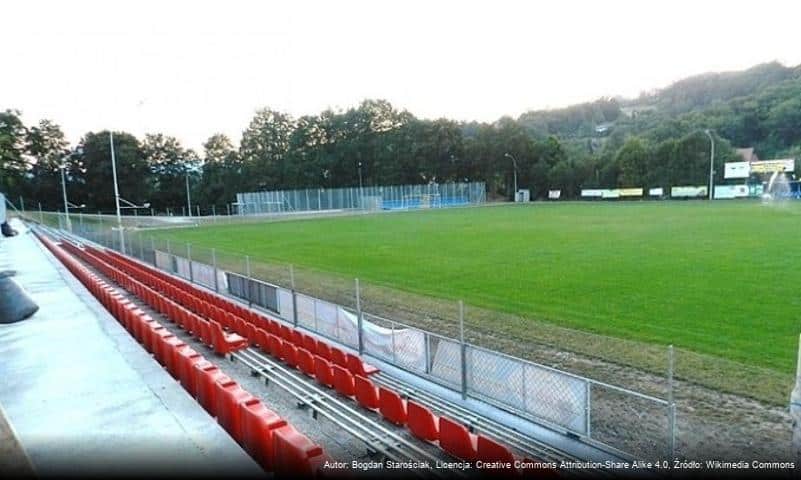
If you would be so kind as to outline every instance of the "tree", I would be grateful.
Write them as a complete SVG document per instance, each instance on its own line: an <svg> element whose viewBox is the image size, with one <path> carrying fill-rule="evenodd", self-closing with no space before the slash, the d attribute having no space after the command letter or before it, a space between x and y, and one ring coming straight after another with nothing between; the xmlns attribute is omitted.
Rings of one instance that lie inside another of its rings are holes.
<svg viewBox="0 0 801 480"><path fill-rule="evenodd" d="M53 209L62 207L59 201L61 190L61 167L64 166L67 181L81 175L81 165L71 157L67 158L67 143L63 133L58 125L49 120L41 120L39 124L28 129L26 137L26 150L31 159L29 172L30 176L29 188L25 195L38 199L45 208Z"/></svg>
<svg viewBox="0 0 801 480"><path fill-rule="evenodd" d="M83 153L75 156L83 168L83 175L75 181L79 182L79 190L83 195L90 211L98 210L111 211L115 210L115 202L109 136L109 131L87 133L82 139ZM138 204L149 201L153 183L151 171L144 157L140 143L133 135L125 132L114 132L114 143L119 193L121 197Z"/></svg>
<svg viewBox="0 0 801 480"><path fill-rule="evenodd" d="M256 114L248 127L243 133L240 149L240 156L245 164L247 188L268 189L282 188L286 183L286 160L290 144L290 138L295 127L295 123L290 115L268 109L260 109Z"/></svg>
<svg viewBox="0 0 801 480"><path fill-rule="evenodd" d="M16 110L8 110L0 113L0 171L2 175L0 179L0 191L12 198L23 193L25 175L28 165L25 156L26 147L25 140L27 131L20 117L21 113Z"/></svg>
<svg viewBox="0 0 801 480"><path fill-rule="evenodd" d="M624 187L638 187L644 185L646 178L649 154L647 148L641 140L637 138L630 138L617 153L615 161L619 167L618 181L618 185Z"/></svg>
<svg viewBox="0 0 801 480"><path fill-rule="evenodd" d="M196 170L199 164L199 160L194 152L183 148L181 144L176 138L159 134L147 134L141 146L142 154L150 170L152 180L150 200L154 205L158 205L163 208L168 207L173 208L186 205L186 178L188 174L197 177Z"/></svg>

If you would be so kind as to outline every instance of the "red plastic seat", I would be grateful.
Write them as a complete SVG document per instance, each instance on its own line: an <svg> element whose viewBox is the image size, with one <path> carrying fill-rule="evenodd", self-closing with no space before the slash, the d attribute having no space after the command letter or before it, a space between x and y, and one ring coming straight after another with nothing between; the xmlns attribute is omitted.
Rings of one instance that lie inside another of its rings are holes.
<svg viewBox="0 0 801 480"><path fill-rule="evenodd" d="M408 427L412 434L421 439L433 442L439 440L439 418L432 413L429 409L411 400L407 401L407 421Z"/></svg>
<svg viewBox="0 0 801 480"><path fill-rule="evenodd" d="M355 395L358 403L365 408L376 410L379 408L379 401L378 390L370 380L365 377L356 375L354 377Z"/></svg>
<svg viewBox="0 0 801 480"><path fill-rule="evenodd" d="M230 379L225 374L209 361L203 360L194 364L196 395L197 400L209 414L216 417L216 412L217 404L215 395L216 391L215 384L218 379Z"/></svg>
<svg viewBox="0 0 801 480"><path fill-rule="evenodd" d="M175 379L179 379L177 356L177 350L186 346L186 344L178 337L173 336L169 338L163 339L159 349L164 362L163 363L166 369Z"/></svg>
<svg viewBox="0 0 801 480"><path fill-rule="evenodd" d="M281 340L292 342L292 331L288 326L284 325L280 325L279 330L280 334L279 336L283 339Z"/></svg>
<svg viewBox="0 0 801 480"><path fill-rule="evenodd" d="M247 340L244 338L236 334L226 334L219 323L215 322L210 322L210 327L213 347L216 353L223 355L247 347Z"/></svg>
<svg viewBox="0 0 801 480"><path fill-rule="evenodd" d="M265 406L262 402L255 398L240 404L242 427L242 445L249 455L268 472L273 470L275 465L274 454L274 443L273 432L280 427L286 426L287 422Z"/></svg>
<svg viewBox="0 0 801 480"><path fill-rule="evenodd" d="M271 355L277 359L283 359L283 340L279 337L275 335L270 334L268 337L268 348L270 351Z"/></svg>
<svg viewBox="0 0 801 480"><path fill-rule="evenodd" d="M178 374L181 385L194 397L195 397L197 393L194 378L194 365L205 358L189 346L184 347L176 350L178 369Z"/></svg>
<svg viewBox="0 0 801 480"><path fill-rule="evenodd" d="M502 462L514 465L515 458L511 451L506 447L493 440L482 435L477 435L477 459L487 463ZM511 473L510 469L500 468L495 469L489 469L490 472L503 475Z"/></svg>
<svg viewBox="0 0 801 480"><path fill-rule="evenodd" d="M299 477L314 476L319 462L313 461L318 457L325 457L322 448L314 443L291 426L287 425L274 430L275 476Z"/></svg>
<svg viewBox="0 0 801 480"><path fill-rule="evenodd" d="M314 363L315 377L319 383L330 388L333 386L333 375L331 362L319 356L315 355L314 357Z"/></svg>
<svg viewBox="0 0 801 480"><path fill-rule="evenodd" d="M407 420L406 402L395 392L384 387L379 387L379 410L383 417L392 423L399 425L405 425Z"/></svg>
<svg viewBox="0 0 801 480"><path fill-rule="evenodd" d="M348 368L347 359L343 351L335 347L330 347L331 357L330 361L345 368Z"/></svg>
<svg viewBox="0 0 801 480"><path fill-rule="evenodd" d="M304 346L304 339L303 341L304 334L298 330L296 329L291 329L291 340L294 345L298 348L303 348Z"/></svg>
<svg viewBox="0 0 801 480"><path fill-rule="evenodd" d="M333 381L333 385L336 391L341 394L352 398L355 394L354 377L348 370L338 365L332 365Z"/></svg>
<svg viewBox="0 0 801 480"><path fill-rule="evenodd" d="M215 384L217 407L217 418L218 422L238 443L242 444L241 404L254 399L250 393L241 388L238 383L229 379L224 381L218 379Z"/></svg>
<svg viewBox="0 0 801 480"><path fill-rule="evenodd" d="M321 356L327 360L332 361L332 357L331 348L328 344L321 340L317 342L317 355Z"/></svg>
<svg viewBox="0 0 801 480"><path fill-rule="evenodd" d="M470 433L466 427L446 417L440 417L439 425L440 435L440 447L447 453L461 459L469 461L475 461L477 456L477 438L475 434Z"/></svg>
<svg viewBox="0 0 801 480"><path fill-rule="evenodd" d="M347 368L355 375L361 375L366 377L373 374L379 372L379 369L371 365L364 363L359 357L355 355L350 353L346 353L346 358Z"/></svg>
<svg viewBox="0 0 801 480"><path fill-rule="evenodd" d="M256 326L252 323L246 322L245 325L245 329L246 337L248 341L251 345L257 345L262 346L258 342L258 335Z"/></svg>
<svg viewBox="0 0 801 480"><path fill-rule="evenodd" d="M313 355L307 350L302 348L297 348L297 361L299 369L304 373L311 377L315 377L315 359Z"/></svg>
<svg viewBox="0 0 801 480"><path fill-rule="evenodd" d="M262 351L269 354L270 353L269 344L269 335L267 331L261 328L256 328L256 342Z"/></svg>
<svg viewBox="0 0 801 480"><path fill-rule="evenodd" d="M284 341L282 348L282 357L285 363L293 367L298 367L297 356L297 349L294 344L288 341Z"/></svg>
<svg viewBox="0 0 801 480"><path fill-rule="evenodd" d="M302 334L302 343L304 348L314 355L318 355L317 348L317 342L315 338L309 335Z"/></svg>
<svg viewBox="0 0 801 480"><path fill-rule="evenodd" d="M164 344L168 339L176 337L170 331L163 327L155 328L150 330L150 334L153 347L151 351L158 362L166 367L167 362L164 358L164 354L166 351Z"/></svg>

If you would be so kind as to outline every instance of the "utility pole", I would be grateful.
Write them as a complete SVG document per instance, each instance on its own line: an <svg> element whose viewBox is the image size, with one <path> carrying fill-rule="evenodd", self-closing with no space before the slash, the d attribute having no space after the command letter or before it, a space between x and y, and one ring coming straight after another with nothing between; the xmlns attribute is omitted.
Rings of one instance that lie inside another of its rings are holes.
<svg viewBox="0 0 801 480"><path fill-rule="evenodd" d="M711 134L709 129L703 131L708 136L711 145L710 158L709 183L709 200L713 200L714 182L714 166L715 144L714 139Z"/></svg>

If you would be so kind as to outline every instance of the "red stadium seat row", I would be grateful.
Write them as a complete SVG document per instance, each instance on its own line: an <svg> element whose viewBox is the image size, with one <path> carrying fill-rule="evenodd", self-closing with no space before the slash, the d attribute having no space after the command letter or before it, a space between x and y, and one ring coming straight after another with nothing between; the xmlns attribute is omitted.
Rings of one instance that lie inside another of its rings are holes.
<svg viewBox="0 0 801 480"><path fill-rule="evenodd" d="M245 308L218 295L202 290L196 286L112 251L104 251L89 247L88 251L129 274L154 286L168 297L195 313L228 329L247 339L249 343L265 348L270 340L265 334L277 335L285 342L290 342L297 348L303 348L315 355L321 356L327 360L348 369L351 373L366 376L378 373L378 369L371 365L364 363L359 356L345 352L330 344L259 313Z"/></svg>
<svg viewBox="0 0 801 480"><path fill-rule="evenodd" d="M266 471L284 475L316 476L328 457L320 446L315 444L202 356L175 336L141 309L137 304L114 287L102 280L67 252L75 254L106 274L114 274L115 280L130 285L139 283L125 275L67 242L59 246L45 237L39 236L42 242L101 302L112 314L165 368L218 422Z"/></svg>
<svg viewBox="0 0 801 480"><path fill-rule="evenodd" d="M469 461L500 462L514 462L514 454L506 447L485 435L472 433L466 426L447 417L438 417L425 406L403 398L397 392L382 386L376 387L368 377L378 371L375 367L366 364L356 355L347 352L271 318L265 317L201 290L190 284L114 252L108 252L105 256L114 258L121 267L126 266L133 272L153 276L171 285L165 290L171 297L181 299L182 305L193 304L213 318L226 317L221 323L244 336L252 346L258 346L262 351L313 378L320 384L356 401L362 407L379 413L388 421L398 426L404 426L419 439L436 444L449 455ZM546 476L555 475L554 471L544 470L537 473ZM509 474L509 469L499 469L497 473ZM223 314L216 309L224 309Z"/></svg>

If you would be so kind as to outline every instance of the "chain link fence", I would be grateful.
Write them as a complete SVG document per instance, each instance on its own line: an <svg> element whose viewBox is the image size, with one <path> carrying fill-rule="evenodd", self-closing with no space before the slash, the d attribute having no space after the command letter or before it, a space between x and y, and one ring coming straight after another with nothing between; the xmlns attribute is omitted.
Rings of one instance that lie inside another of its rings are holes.
<svg viewBox="0 0 801 480"><path fill-rule="evenodd" d="M486 202L486 186L484 182L462 183L353 187L345 188L284 190L237 193L236 212L242 215L254 215L308 212L316 212L328 210L398 210L476 205Z"/></svg>

